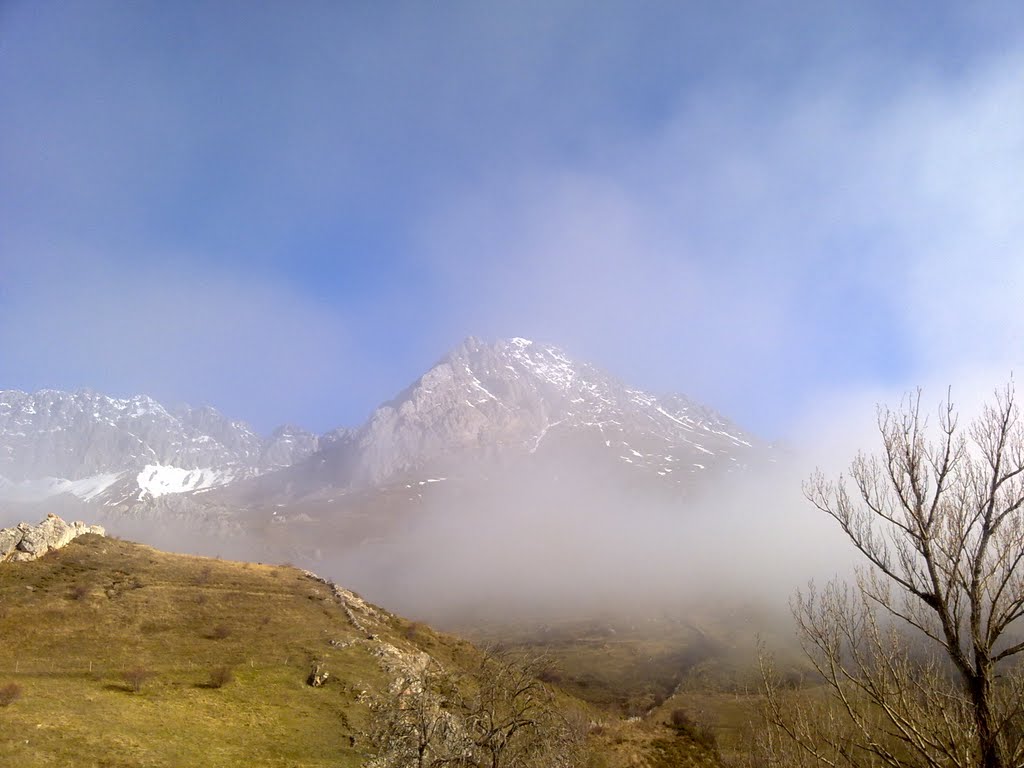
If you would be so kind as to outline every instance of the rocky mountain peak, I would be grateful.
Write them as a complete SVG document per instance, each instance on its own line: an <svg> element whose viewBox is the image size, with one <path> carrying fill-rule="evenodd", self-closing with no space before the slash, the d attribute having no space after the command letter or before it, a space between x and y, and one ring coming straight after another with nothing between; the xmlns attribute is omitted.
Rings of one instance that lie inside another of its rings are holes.
<svg viewBox="0 0 1024 768"><path fill-rule="evenodd" d="M532 453L557 434L572 433L618 453L618 459L668 476L679 469L672 464L687 461L687 472L702 469L721 459L734 461L754 444L752 439L717 413L680 395L660 397L629 387L588 363L576 361L560 348L518 337L489 343L471 336L460 343L407 389L375 411L355 436L356 447L345 454L352 467L341 475L355 485L374 485L396 475L465 456L489 457L509 450Z"/></svg>

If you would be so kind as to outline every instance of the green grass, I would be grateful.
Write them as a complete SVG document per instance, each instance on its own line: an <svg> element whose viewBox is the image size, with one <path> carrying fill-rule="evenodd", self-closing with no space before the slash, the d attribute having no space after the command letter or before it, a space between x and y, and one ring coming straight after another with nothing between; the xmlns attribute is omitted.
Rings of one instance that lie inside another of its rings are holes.
<svg viewBox="0 0 1024 768"><path fill-rule="evenodd" d="M164 554L140 545L88 536L36 562L0 566L0 685L19 684L22 697L0 711L0 764L26 766L333 766L360 765L363 755L358 733L368 715L357 699L362 689L382 683L383 674L362 635L350 624L325 585L314 582L295 569ZM305 683L312 664L319 660L332 673L329 684L316 690ZM421 630L416 634L453 655L464 652L457 641L441 641L436 633ZM218 690L209 684L212 670L230 666L234 680ZM151 673L136 693L123 675L134 668ZM406 644L397 619L381 630L390 642Z"/></svg>

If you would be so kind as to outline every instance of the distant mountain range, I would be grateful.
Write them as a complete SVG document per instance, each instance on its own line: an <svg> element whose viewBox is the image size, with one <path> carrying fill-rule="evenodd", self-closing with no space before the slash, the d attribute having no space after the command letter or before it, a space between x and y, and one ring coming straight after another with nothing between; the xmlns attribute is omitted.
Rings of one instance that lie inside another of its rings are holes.
<svg viewBox="0 0 1024 768"><path fill-rule="evenodd" d="M3 505L86 505L91 518L167 519L171 517L244 526L316 520L420 504L425 495L446 484L474 485L511 473L587 475L605 480L610 477L651 492L684 497L716 477L773 459L771 448L716 412L681 395L658 396L628 386L588 363L576 361L556 347L519 338L488 343L469 337L405 390L376 409L360 427L317 435L293 426L282 426L267 437L209 407L169 409L144 395L122 400L89 391L0 391L0 510Z"/></svg>
<svg viewBox="0 0 1024 768"><path fill-rule="evenodd" d="M230 420L211 407L170 410L145 395L123 400L88 391L72 393L46 389L31 394L10 390L0 392L0 498L33 502L64 493L109 507L179 493L195 493L288 466L313 454L320 445L320 437L290 426L279 427L269 438L259 438L245 422Z"/></svg>

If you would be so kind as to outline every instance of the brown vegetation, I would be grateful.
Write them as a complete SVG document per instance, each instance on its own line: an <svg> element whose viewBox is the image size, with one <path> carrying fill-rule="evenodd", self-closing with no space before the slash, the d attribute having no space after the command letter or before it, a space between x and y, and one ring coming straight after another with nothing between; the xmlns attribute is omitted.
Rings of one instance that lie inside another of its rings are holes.
<svg viewBox="0 0 1024 768"><path fill-rule="evenodd" d="M6 707L18 700L22 694L21 686L15 683L8 683L0 687L0 707Z"/></svg>
<svg viewBox="0 0 1024 768"><path fill-rule="evenodd" d="M153 671L138 667L127 670L122 673L122 678L131 690L136 693L141 691L146 681L154 676Z"/></svg>

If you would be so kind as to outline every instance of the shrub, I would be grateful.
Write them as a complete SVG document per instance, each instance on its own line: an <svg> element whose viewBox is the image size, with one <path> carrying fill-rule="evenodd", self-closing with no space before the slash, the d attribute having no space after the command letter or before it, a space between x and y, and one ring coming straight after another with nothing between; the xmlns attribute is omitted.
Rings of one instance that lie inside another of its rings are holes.
<svg viewBox="0 0 1024 768"><path fill-rule="evenodd" d="M209 680L209 687L219 689L230 683L234 680L233 670L229 667L225 666L220 666L211 670Z"/></svg>
<svg viewBox="0 0 1024 768"><path fill-rule="evenodd" d="M717 750L717 739L714 730L710 725L700 722L689 715L684 709L676 708L670 714L670 725L680 734L686 736L693 741L712 751Z"/></svg>
<svg viewBox="0 0 1024 768"><path fill-rule="evenodd" d="M690 716L684 709L676 708L671 712L670 719L671 726L679 730L685 730L693 728L696 724Z"/></svg>
<svg viewBox="0 0 1024 768"><path fill-rule="evenodd" d="M133 668L122 673L122 677L130 689L136 693L140 692L145 682L153 676L154 672L141 668Z"/></svg>
<svg viewBox="0 0 1024 768"><path fill-rule="evenodd" d="M22 689L17 683L10 683L0 687L0 707L6 707L16 701L21 697Z"/></svg>
<svg viewBox="0 0 1024 768"><path fill-rule="evenodd" d="M70 596L72 600L80 601L86 598L90 592L90 590L88 586L81 584L73 586L70 591Z"/></svg>

